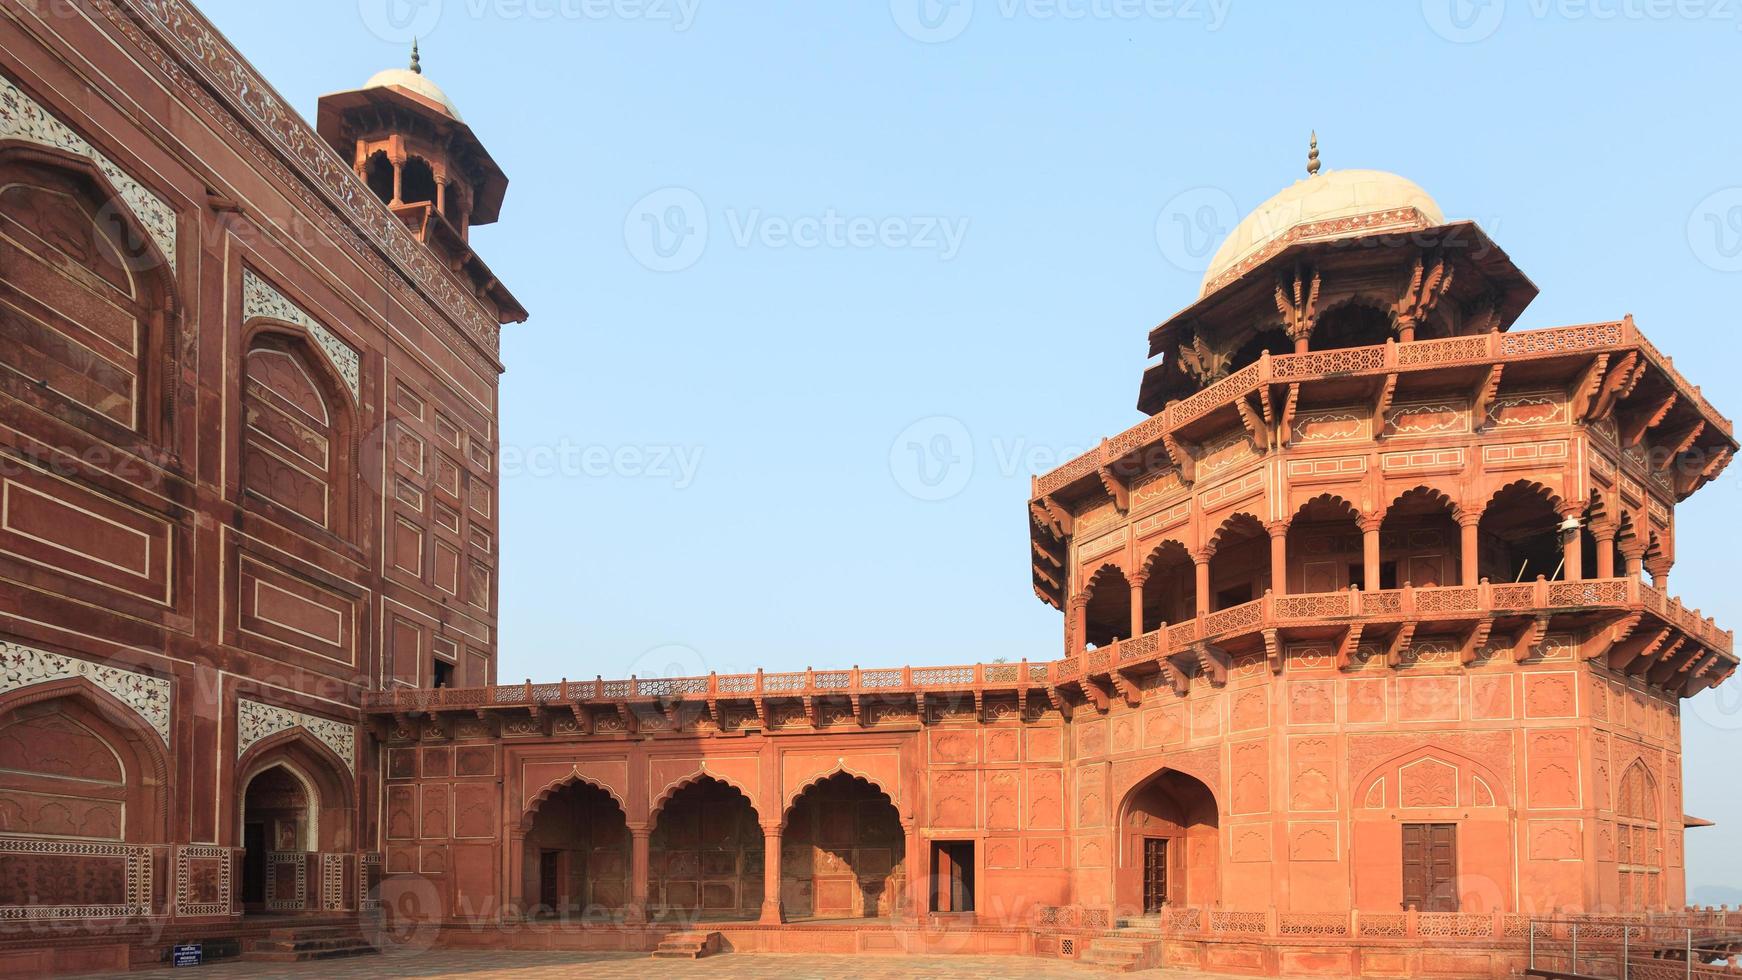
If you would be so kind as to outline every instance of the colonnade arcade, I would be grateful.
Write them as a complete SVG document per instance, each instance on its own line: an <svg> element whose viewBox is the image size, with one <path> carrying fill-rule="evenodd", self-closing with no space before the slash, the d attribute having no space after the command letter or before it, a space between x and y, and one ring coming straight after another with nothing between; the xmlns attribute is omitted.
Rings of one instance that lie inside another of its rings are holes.
<svg viewBox="0 0 1742 980"><path fill-rule="evenodd" d="M652 805L646 820L630 822L621 798L602 785L577 776L535 797L525 812L518 870L510 884L512 902L526 917L607 921L713 920L870 919L901 915L908 899L909 832L889 796L872 781L847 772L834 772L797 791L776 819L764 819L745 790L719 775L700 774L666 790Z"/></svg>
<svg viewBox="0 0 1742 980"><path fill-rule="evenodd" d="M1382 509L1364 509L1336 492L1321 493L1297 507L1288 518L1267 522L1241 510L1204 529L1199 540L1172 536L1144 545L1135 568L1114 557L1084 571L1085 585L1072 602L1071 650L1103 646L1260 598L1264 595L1315 594L1354 589L1364 591L1525 581L1652 576L1654 586L1665 589L1671 561L1664 543L1645 521L1594 491L1586 501L1568 500L1538 482L1520 479L1473 506L1434 486L1419 485L1397 495Z"/></svg>

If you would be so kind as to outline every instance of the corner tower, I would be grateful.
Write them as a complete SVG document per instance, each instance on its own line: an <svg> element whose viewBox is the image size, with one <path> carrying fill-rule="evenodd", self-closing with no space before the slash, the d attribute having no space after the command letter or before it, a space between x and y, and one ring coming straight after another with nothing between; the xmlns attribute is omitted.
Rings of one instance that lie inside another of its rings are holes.
<svg viewBox="0 0 1742 980"><path fill-rule="evenodd" d="M462 117L452 100L424 73L415 41L408 67L383 70L367 80L361 88L325 95L318 102L317 133L352 165L367 187L422 241L469 278L478 295L497 310L500 322L522 322L528 315L469 245L470 228L497 221L509 180Z"/></svg>
<svg viewBox="0 0 1742 980"><path fill-rule="evenodd" d="M1722 472L1737 448L1730 424L1627 317L1532 331L1512 329L1538 290L1474 222L1448 220L1425 190L1397 174L1366 170L1316 172L1316 152L1308 174L1241 220L1217 253L1194 303L1151 331L1136 425L1034 481L1029 510L1035 593L1066 613L1064 653L1049 696L1127 722L1129 752L1158 751L1163 766L1184 747L1220 760L1210 780L1228 858L1192 895L1193 856L1166 873L1187 883L1187 897L1293 913L1516 912L1534 908L1658 910L1683 902L1680 702L1727 679L1737 666L1732 636L1667 591L1676 543L1676 505ZM1085 878L1081 898L1156 908L1142 851L1130 847L1112 879ZM1278 893L1283 877L1316 886Z"/></svg>

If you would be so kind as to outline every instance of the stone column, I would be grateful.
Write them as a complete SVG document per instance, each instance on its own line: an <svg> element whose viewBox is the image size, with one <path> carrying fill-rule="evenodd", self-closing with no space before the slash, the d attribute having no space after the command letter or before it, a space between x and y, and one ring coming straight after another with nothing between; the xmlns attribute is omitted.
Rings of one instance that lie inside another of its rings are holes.
<svg viewBox="0 0 1742 980"><path fill-rule="evenodd" d="M780 924L785 922L781 893L782 857L782 827L776 826L763 826L765 848L764 895L759 922L763 924Z"/></svg>
<svg viewBox="0 0 1742 980"><path fill-rule="evenodd" d="M1455 516L1460 528L1461 540L1460 550L1461 566L1460 585L1471 586L1479 583L1479 533L1480 513L1461 511Z"/></svg>
<svg viewBox="0 0 1742 980"><path fill-rule="evenodd" d="M917 821L909 821L902 824L906 853L907 877L906 886L908 891L906 905L914 921L924 921L929 911L930 869L929 856L924 840L918 830Z"/></svg>
<svg viewBox="0 0 1742 980"><path fill-rule="evenodd" d="M1592 523L1591 528L1596 547L1596 552L1594 576L1600 579L1615 578L1614 541L1618 528L1614 523Z"/></svg>
<svg viewBox="0 0 1742 980"><path fill-rule="evenodd" d="M631 861L630 900L624 911L624 920L626 924L638 925L647 923L650 868L649 844L651 828L643 824L634 824L629 827L632 842Z"/></svg>
<svg viewBox="0 0 1742 980"><path fill-rule="evenodd" d="M1669 573L1672 563L1666 558L1659 557L1652 560L1646 567L1652 578L1652 585L1658 590L1667 594Z"/></svg>
<svg viewBox="0 0 1742 980"><path fill-rule="evenodd" d="M1638 579L1642 575L1645 546L1636 536L1623 542L1619 547L1625 562L1625 576Z"/></svg>
<svg viewBox="0 0 1742 980"><path fill-rule="evenodd" d="M1383 522L1383 517L1379 515L1368 515L1360 517L1358 523L1363 535L1364 575L1364 591L1374 591L1382 588L1381 576L1381 529Z"/></svg>
<svg viewBox="0 0 1742 980"><path fill-rule="evenodd" d="M1089 599L1088 593L1076 593L1068 600L1068 656L1081 656L1086 643L1086 609Z"/></svg>
<svg viewBox="0 0 1742 980"><path fill-rule="evenodd" d="M1132 577L1130 584L1130 614L1131 636L1134 638L1144 633L1143 610L1144 593L1147 577L1144 573L1140 572Z"/></svg>
<svg viewBox="0 0 1742 980"><path fill-rule="evenodd" d="M1289 521L1274 521L1267 525L1271 548L1271 591L1273 595L1280 596L1288 594L1287 581L1288 569L1287 540Z"/></svg>
<svg viewBox="0 0 1742 980"><path fill-rule="evenodd" d="M1583 579L1582 558L1582 525L1561 531L1563 550L1563 561L1562 576L1564 581L1577 581ZM1576 515L1565 515L1563 521L1570 516L1576 518Z"/></svg>
<svg viewBox="0 0 1742 980"><path fill-rule="evenodd" d="M1211 600L1210 593L1210 564L1215 552L1214 546L1196 550L1192 555L1194 563L1196 590L1196 613L1200 616L1207 615L1210 611Z"/></svg>

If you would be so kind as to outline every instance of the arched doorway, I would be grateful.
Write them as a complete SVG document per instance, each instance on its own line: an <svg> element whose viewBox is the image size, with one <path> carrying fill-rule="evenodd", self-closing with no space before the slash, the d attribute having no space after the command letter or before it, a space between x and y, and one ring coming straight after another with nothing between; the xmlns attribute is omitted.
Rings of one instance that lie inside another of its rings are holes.
<svg viewBox="0 0 1742 980"><path fill-rule="evenodd" d="M1341 497L1324 493L1304 503L1292 518L1287 532L1288 586L1291 593L1308 594L1338 592L1354 585L1365 587L1363 566L1362 533L1357 509Z"/></svg>
<svg viewBox="0 0 1742 980"><path fill-rule="evenodd" d="M1142 914L1155 914L1164 906L1208 906L1219 900L1219 814L1215 797L1204 782L1177 770L1164 769L1132 790L1123 807L1120 820L1120 856L1116 871L1115 894L1118 907Z"/></svg>
<svg viewBox="0 0 1742 980"><path fill-rule="evenodd" d="M1147 575L1143 589L1143 629L1148 632L1168 624L1189 621L1195 617L1197 608L1195 567L1190 554L1181 542L1168 540L1155 547L1144 565Z"/></svg>
<svg viewBox="0 0 1742 980"><path fill-rule="evenodd" d="M1098 570L1090 581L1087 589L1089 598L1085 611L1085 645L1092 647L1106 647L1117 641L1131 637L1131 587L1122 570L1110 563Z"/></svg>
<svg viewBox="0 0 1742 980"><path fill-rule="evenodd" d="M1462 581L1463 566L1461 533L1450 497L1429 487L1417 487L1398 496L1386 511L1381 529L1382 554L1381 581L1375 588L1392 589L1407 584L1420 588L1475 583Z"/></svg>
<svg viewBox="0 0 1742 980"><path fill-rule="evenodd" d="M1563 550L1559 528L1563 520L1555 507L1560 501L1540 485L1521 481L1503 488L1493 496L1484 510L1479 524L1481 576L1495 583L1531 581L1539 576L1552 580L1564 579Z"/></svg>
<svg viewBox="0 0 1742 980"><path fill-rule="evenodd" d="M244 851L241 898L244 913L303 910L307 899L308 855L316 850L319 831L319 794L310 782L285 763L276 763L259 770L247 781L243 794L242 840Z"/></svg>
<svg viewBox="0 0 1742 980"><path fill-rule="evenodd" d="M354 776L334 750L298 725L251 743L237 761L235 836L243 850L238 894L244 912L291 912L339 909L345 902L343 886L334 892L329 874L330 862L356 849L356 809Z"/></svg>
<svg viewBox="0 0 1742 980"><path fill-rule="evenodd" d="M838 772L807 787L789 808L782 849L782 898L789 919L878 918L899 914L906 893L905 840L898 812L887 794L865 779Z"/></svg>
<svg viewBox="0 0 1742 980"><path fill-rule="evenodd" d="M747 797L733 785L705 775L675 791L657 811L649 842L649 899L652 915L688 919L753 919L759 916L764 895L764 837L755 811Z"/></svg>
<svg viewBox="0 0 1742 980"><path fill-rule="evenodd" d="M1243 604L1258 598L1271 586L1271 554L1267 531L1257 519L1249 514L1239 513L1227 518L1216 532L1211 542L1214 552L1209 565L1208 609L1212 612Z"/></svg>
<svg viewBox="0 0 1742 980"><path fill-rule="evenodd" d="M606 918L622 915L628 898L631 861L631 841L624 812L614 797L593 783L576 780L557 789L542 801L532 818L524 840L522 875L523 906L529 918L569 917Z"/></svg>

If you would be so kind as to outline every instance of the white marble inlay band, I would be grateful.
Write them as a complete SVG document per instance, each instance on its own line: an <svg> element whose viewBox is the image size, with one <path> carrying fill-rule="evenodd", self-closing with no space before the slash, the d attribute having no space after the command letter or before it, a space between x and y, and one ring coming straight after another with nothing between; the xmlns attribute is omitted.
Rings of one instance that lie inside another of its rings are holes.
<svg viewBox="0 0 1742 980"><path fill-rule="evenodd" d="M63 678L83 677L114 696L142 717L168 745L172 686L169 680L108 665L103 665L10 642L0 641L0 693Z"/></svg>
<svg viewBox="0 0 1742 980"><path fill-rule="evenodd" d="M262 739L294 727L300 727L332 749L351 772L355 773L355 750L356 730L354 725L273 705L269 705L247 699L239 699L237 753L238 758L252 745Z"/></svg>
<svg viewBox="0 0 1742 980"><path fill-rule="evenodd" d="M243 273L243 315L245 320L262 317L293 323L306 329L332 363L354 396L360 397L360 357L357 351L339 338L308 313L251 270L244 268Z"/></svg>
<svg viewBox="0 0 1742 980"><path fill-rule="evenodd" d="M173 272L176 266L176 214L168 204L114 164L85 140L23 92L9 79L0 74L0 138L22 140L83 156L95 163L161 252Z"/></svg>

